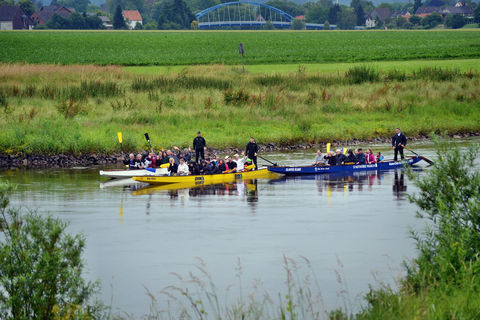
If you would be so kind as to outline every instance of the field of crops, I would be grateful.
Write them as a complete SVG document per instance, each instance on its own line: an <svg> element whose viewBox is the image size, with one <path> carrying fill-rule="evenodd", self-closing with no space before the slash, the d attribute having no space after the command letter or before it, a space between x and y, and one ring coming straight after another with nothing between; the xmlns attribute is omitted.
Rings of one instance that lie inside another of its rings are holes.
<svg viewBox="0 0 480 320"><path fill-rule="evenodd" d="M480 32L468 30L446 31L434 31L369 31L365 32L351 31L311 32L278 31L270 32L237 32L233 31L213 32L163 32L129 31L121 32L105 31L101 32L67 31L0 32L0 62L55 63L59 64L178 65L213 64L237 64L241 60L237 51L238 43L244 42L246 50L246 64L345 62L388 60L480 58Z"/></svg>

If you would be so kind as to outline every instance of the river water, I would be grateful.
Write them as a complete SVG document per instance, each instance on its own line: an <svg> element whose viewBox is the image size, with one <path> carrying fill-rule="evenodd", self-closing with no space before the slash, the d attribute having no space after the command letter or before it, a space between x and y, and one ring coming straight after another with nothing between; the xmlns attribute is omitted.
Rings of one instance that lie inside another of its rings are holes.
<svg viewBox="0 0 480 320"><path fill-rule="evenodd" d="M69 231L86 234L87 242L85 256L88 278L101 280L102 288L101 298L117 312L127 312L137 316L147 313L151 300L146 294L146 287L157 297L161 306L166 307L166 297L158 294L161 289L176 282L171 273L175 272L183 276L196 269L198 256L207 264L206 268L216 285L220 296L231 283L237 283L237 261L241 260L243 290L248 290L249 284L261 280L263 289L275 297L285 290L286 273L283 267L283 255L299 261L305 256L311 263L327 309L343 306L358 310L369 284L390 283L402 272L401 262L415 256L414 242L409 238L409 228L421 229L425 222L415 217L416 207L407 200L407 194L416 190L401 170L382 172L357 173L351 176L313 176L302 178L281 178L277 180L261 180L173 191L143 192L138 185L108 186L105 179L98 176L98 168L77 168L72 169L16 170L0 171L0 178L18 184L18 190L12 197L12 204L52 214L70 222ZM285 165L310 164L315 154L315 150L302 150L289 153L269 153L267 158ZM434 159L433 151L428 143L410 146L423 155ZM390 157L391 150L377 146L374 150L382 150ZM422 161L419 166L419 174L428 169Z"/></svg>

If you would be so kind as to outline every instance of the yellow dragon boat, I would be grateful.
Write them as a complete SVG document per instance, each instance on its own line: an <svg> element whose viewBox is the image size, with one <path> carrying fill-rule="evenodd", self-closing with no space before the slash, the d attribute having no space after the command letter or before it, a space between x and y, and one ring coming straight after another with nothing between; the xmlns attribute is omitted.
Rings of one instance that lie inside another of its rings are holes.
<svg viewBox="0 0 480 320"><path fill-rule="evenodd" d="M241 179L276 179L280 177L280 175L271 172L266 169L255 170L242 172L232 173L204 175L192 175L184 176L180 175L174 176L153 176L133 177L133 180L140 182L157 185L170 184L183 184L192 186L201 185L221 183L226 183Z"/></svg>

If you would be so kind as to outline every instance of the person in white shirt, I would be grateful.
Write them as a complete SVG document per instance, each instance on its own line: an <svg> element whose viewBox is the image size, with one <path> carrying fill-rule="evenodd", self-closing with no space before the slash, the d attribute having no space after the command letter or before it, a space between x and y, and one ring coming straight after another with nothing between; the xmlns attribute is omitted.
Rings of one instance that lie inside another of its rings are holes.
<svg viewBox="0 0 480 320"><path fill-rule="evenodd" d="M178 172L177 170L178 175L189 175L189 168L184 159L180 159L180 165L178 167Z"/></svg>
<svg viewBox="0 0 480 320"><path fill-rule="evenodd" d="M237 172L240 172L245 170L245 161L247 158L244 151L242 151L242 158L240 158L238 154L236 154L234 155L235 161L237 165Z"/></svg>

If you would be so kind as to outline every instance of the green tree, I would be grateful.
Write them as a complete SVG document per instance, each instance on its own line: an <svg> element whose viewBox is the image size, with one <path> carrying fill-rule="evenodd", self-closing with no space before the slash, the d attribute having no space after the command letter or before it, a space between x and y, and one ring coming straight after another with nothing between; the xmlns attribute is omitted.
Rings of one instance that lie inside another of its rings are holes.
<svg viewBox="0 0 480 320"><path fill-rule="evenodd" d="M351 3L350 7L353 8L354 12L356 16L356 25L361 26L359 25L363 25L365 22L365 13L362 4L360 0L352 0Z"/></svg>
<svg viewBox="0 0 480 320"><path fill-rule="evenodd" d="M322 6L321 6L317 4L312 7L306 12L305 21L311 23L318 23L318 24L322 23L326 20L328 19L329 9L328 7Z"/></svg>
<svg viewBox="0 0 480 320"><path fill-rule="evenodd" d="M449 14L445 19L445 25L449 28L455 29L462 28L466 23L466 22L465 18L461 15L457 14L453 15Z"/></svg>
<svg viewBox="0 0 480 320"><path fill-rule="evenodd" d="M341 7L337 4L334 5L334 6L330 8L328 16L328 21L333 24L337 24L338 22L341 10Z"/></svg>
<svg viewBox="0 0 480 320"><path fill-rule="evenodd" d="M69 29L70 27L69 21L61 16L55 13L46 24L49 29Z"/></svg>
<svg viewBox="0 0 480 320"><path fill-rule="evenodd" d="M25 13L26 15L31 16L35 11L35 6L32 0L22 0L18 1L17 5L19 5Z"/></svg>
<svg viewBox="0 0 480 320"><path fill-rule="evenodd" d="M303 20L297 19L293 19L291 23L291 29L296 30L304 30L305 28L305 22Z"/></svg>
<svg viewBox="0 0 480 320"><path fill-rule="evenodd" d="M160 14L158 20L158 29L189 29L191 23L195 18L190 9L187 5L183 0L165 0L162 4L160 10Z"/></svg>
<svg viewBox="0 0 480 320"><path fill-rule="evenodd" d="M435 285L440 281L456 283L455 278L461 276L459 271L473 264L472 272L480 274L480 173L474 164L480 155L480 145L471 145L466 152L462 152L460 147L445 143L437 143L436 152L437 160L424 176L419 176L410 171L409 176L418 188L418 194L409 197L420 209L419 215L431 221L423 234L413 232L412 234L420 254L409 267L407 275L408 282L413 283L413 288L419 289Z"/></svg>
<svg viewBox="0 0 480 320"><path fill-rule="evenodd" d="M49 216L45 217L35 213L21 214L18 209L9 207L9 194L13 189L11 185L0 183L0 214L1 218L0 265L0 318L5 320L12 319L43 319L66 318L72 319L83 318L93 318L99 310L97 304L90 302L97 290L98 285L84 280L82 276L84 265L82 255L85 245L85 237L81 235L72 236L66 233L67 224Z"/></svg>
<svg viewBox="0 0 480 320"><path fill-rule="evenodd" d="M15 5L15 1L13 0L0 0L0 5Z"/></svg>
<svg viewBox="0 0 480 320"><path fill-rule="evenodd" d="M427 29L435 27L443 22L442 16L436 13L434 13L425 17L421 20L421 24Z"/></svg>
<svg viewBox="0 0 480 320"><path fill-rule="evenodd" d="M61 5L70 8L74 8L77 12L84 13L82 12L87 12L88 6L90 4L90 0L60 0L56 2L58 2L58 5Z"/></svg>
<svg viewBox="0 0 480 320"><path fill-rule="evenodd" d="M339 20L337 24L340 29L353 29L355 26L357 21L357 17L354 12L353 9L349 8L343 8L340 14Z"/></svg>
<svg viewBox="0 0 480 320"><path fill-rule="evenodd" d="M417 15L413 15L409 18L409 22L413 24L414 25L419 25L421 23L421 19L423 19Z"/></svg>
<svg viewBox="0 0 480 320"><path fill-rule="evenodd" d="M293 17L301 15L305 15L305 9L300 5L292 1L282 0L270 0L265 3L269 5L277 8L293 16ZM271 20L269 16L267 17L263 17L267 20Z"/></svg>
<svg viewBox="0 0 480 320"><path fill-rule="evenodd" d="M86 24L85 17L77 12L75 12L67 19L70 20L69 27L72 29L87 29Z"/></svg>
<svg viewBox="0 0 480 320"><path fill-rule="evenodd" d="M406 18L399 16L395 19L395 23L397 27L398 28L403 28L407 22Z"/></svg>
<svg viewBox="0 0 480 320"><path fill-rule="evenodd" d="M420 8L422 5L422 1L420 0L415 0L413 8L413 14L417 14L416 13L419 7Z"/></svg>
<svg viewBox="0 0 480 320"><path fill-rule="evenodd" d="M115 10L115 12L113 20L113 28L118 30L119 29L125 29L126 27L126 25L125 20L123 15L121 6L119 5L118 5Z"/></svg>
<svg viewBox="0 0 480 320"><path fill-rule="evenodd" d="M474 15L473 16L474 22L480 24L480 5L477 5L477 6L474 11Z"/></svg>

